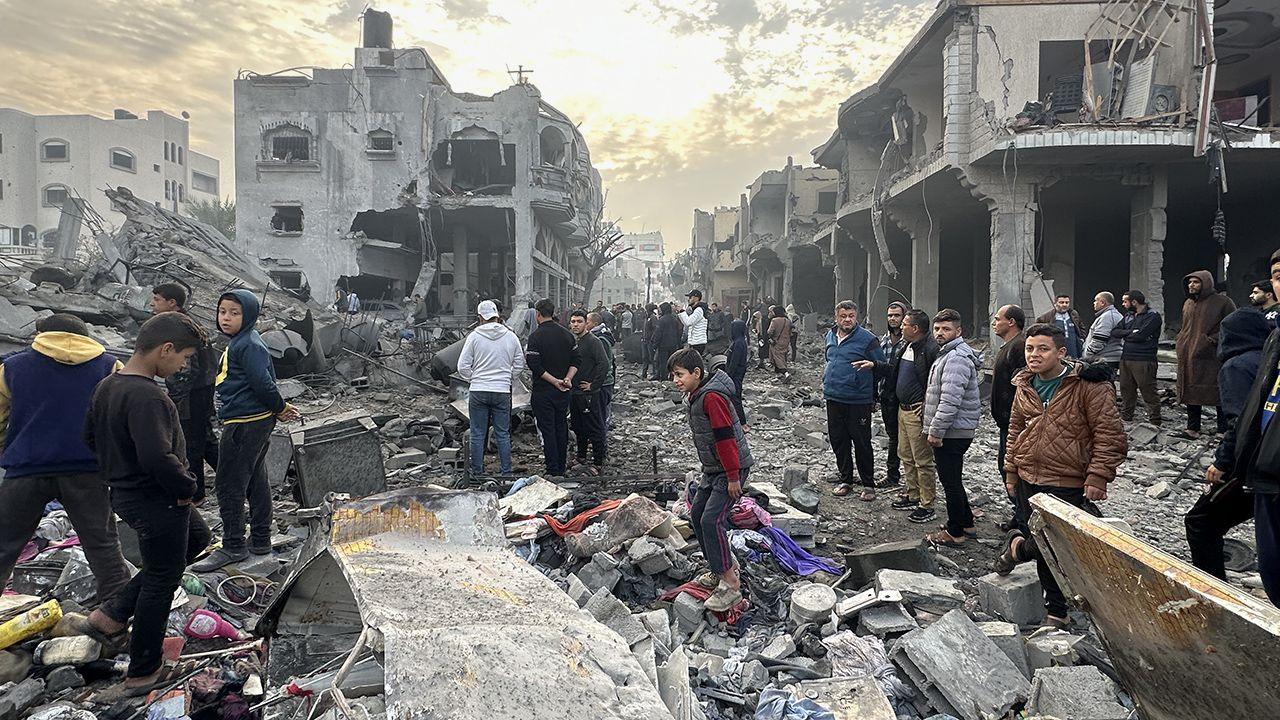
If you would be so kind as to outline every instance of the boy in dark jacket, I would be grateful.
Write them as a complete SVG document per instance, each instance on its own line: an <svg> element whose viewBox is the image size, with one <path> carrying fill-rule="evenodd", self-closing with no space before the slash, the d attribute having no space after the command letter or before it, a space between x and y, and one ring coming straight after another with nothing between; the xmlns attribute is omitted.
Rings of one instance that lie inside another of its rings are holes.
<svg viewBox="0 0 1280 720"><path fill-rule="evenodd" d="M4 469L4 479L0 481L0 590L5 586L23 548L33 536L49 502L59 500L73 525L96 581L99 602L111 598L130 578L122 555L106 486L102 481L96 456L81 437L94 386L122 366L89 336L88 326L74 315L55 314L36 322L37 333L31 347L7 357L0 367L0 434L4 434L0 464Z"/></svg>
<svg viewBox="0 0 1280 720"><path fill-rule="evenodd" d="M743 384L749 361L749 350L747 342L747 327L745 322L740 320L733 320L730 326L731 338L725 370L734 382L736 393L733 399L739 420L745 429L750 429L743 403Z"/></svg>
<svg viewBox="0 0 1280 720"><path fill-rule="evenodd" d="M257 556L271 553L272 501L271 492L265 470L265 459L271 433L277 421L290 422L300 417L296 409L284 401L277 388L274 368L266 347L254 327L261 311L257 296L247 290L238 288L219 297L217 322L220 331L231 339L219 365L217 391L221 403L219 418L223 424L216 481L220 515L223 522L223 546L191 568L196 572L210 572L247 558L250 550ZM245 499L249 502L250 542L246 548L244 514Z"/></svg>
<svg viewBox="0 0 1280 720"><path fill-rule="evenodd" d="M95 389L84 428L84 441L95 453L102 477L111 489L110 507L137 532L143 568L117 594L84 619L73 623L73 629L103 642L105 658L120 652L130 620L134 626L128 648L130 660L125 682L110 694L135 697L172 682L181 669L162 665L162 647L173 596L180 583L185 565L206 548L211 534L192 502L197 485L187 466L185 446L177 409L163 388L152 378L169 376L179 371L206 340L204 333L186 314L172 312L157 314L141 326L132 356L120 371L101 381Z"/></svg>
<svg viewBox="0 0 1280 720"><path fill-rule="evenodd" d="M705 602L706 609L719 612L728 611L741 601L740 578L727 536L728 517L740 495L753 461L742 427L732 406L735 387L727 374L719 370L708 376L700 353L692 349L683 349L672 355L668 364L676 387L685 393L690 427L702 470L702 478L691 504L691 523L700 546L712 572L697 579L703 586L716 588Z"/></svg>
<svg viewBox="0 0 1280 720"><path fill-rule="evenodd" d="M165 380L166 387L178 410L187 447L189 468L197 480L197 491L194 499L197 504L203 501L206 491L204 468L206 462L217 471L217 440L213 433L215 364L212 348L207 343L196 351L186 367ZM186 289L176 283L162 283L152 289L152 308L154 315L166 312L186 312L187 296Z"/></svg>

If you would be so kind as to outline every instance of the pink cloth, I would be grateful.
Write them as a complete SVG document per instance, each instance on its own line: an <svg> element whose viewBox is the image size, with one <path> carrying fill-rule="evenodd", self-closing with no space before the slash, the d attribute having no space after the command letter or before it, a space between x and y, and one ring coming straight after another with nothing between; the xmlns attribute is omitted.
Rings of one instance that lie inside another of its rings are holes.
<svg viewBox="0 0 1280 720"><path fill-rule="evenodd" d="M752 497L742 496L734 505L730 514L730 521L736 528L753 530L763 527L767 527L772 525L770 514L758 505Z"/></svg>

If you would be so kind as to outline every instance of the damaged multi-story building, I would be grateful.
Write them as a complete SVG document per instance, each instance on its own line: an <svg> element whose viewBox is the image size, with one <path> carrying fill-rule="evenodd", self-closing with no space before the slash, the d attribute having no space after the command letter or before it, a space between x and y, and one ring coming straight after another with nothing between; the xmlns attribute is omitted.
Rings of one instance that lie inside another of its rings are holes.
<svg viewBox="0 0 1280 720"><path fill-rule="evenodd" d="M990 313L1006 302L1044 311L1056 293L1070 294L1087 319L1095 292L1140 289L1174 328L1179 324L1183 275L1199 269L1214 269L1232 296L1242 300L1250 283L1268 277L1267 259L1280 241L1275 169L1280 156L1280 134L1270 100L1280 88L1280 2L1273 0L1058 2L1009 2L1002 0L944 0L881 77L840 105L834 134L812 153L818 164L840 171L838 213L818 237L837 260L838 296L859 298L877 313L890 301L904 297L927 311L950 306L963 312L967 333L982 334Z"/></svg>
<svg viewBox="0 0 1280 720"><path fill-rule="evenodd" d="M243 72L234 83L236 160L237 238L284 285L330 298L337 287L354 291L366 300L393 302L420 292L434 313L465 315L483 298L498 298L510 307L546 296L562 304L581 295L587 265L576 250L591 239L602 205L601 183L582 134L567 116L542 99L537 88L520 75L514 85L489 97L454 90L433 58L421 47L395 48L391 15L370 10L363 15L362 41L349 68Z"/></svg>
<svg viewBox="0 0 1280 720"><path fill-rule="evenodd" d="M738 308L741 302L768 299L795 306L800 313L829 308L835 290L834 257L830 255L830 243L820 244L816 240L835 217L839 172L823 167L803 167L788 158L784 169L763 171L746 189L736 206L719 206L712 211L694 210L691 249L680 257L674 276L710 288L708 297L726 307Z"/></svg>

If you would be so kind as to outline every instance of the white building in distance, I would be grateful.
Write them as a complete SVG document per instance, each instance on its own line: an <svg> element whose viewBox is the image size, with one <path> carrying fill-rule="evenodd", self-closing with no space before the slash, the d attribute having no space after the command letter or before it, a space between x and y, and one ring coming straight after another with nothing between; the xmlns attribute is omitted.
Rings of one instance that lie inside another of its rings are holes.
<svg viewBox="0 0 1280 720"><path fill-rule="evenodd" d="M87 115L34 115L17 109L0 107L0 254L34 254L53 246L63 202L69 197L81 197L109 223L119 226L125 218L111 209L102 194L103 188L125 186L137 196L178 213L191 201L218 199L220 179L218 159L190 150L188 121L157 110L148 111L145 119L120 109L110 119Z"/></svg>

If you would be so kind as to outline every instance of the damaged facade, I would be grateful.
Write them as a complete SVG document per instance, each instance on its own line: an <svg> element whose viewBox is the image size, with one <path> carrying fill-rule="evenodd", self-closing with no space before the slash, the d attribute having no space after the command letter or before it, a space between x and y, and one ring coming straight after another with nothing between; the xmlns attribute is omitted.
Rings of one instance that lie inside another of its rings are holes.
<svg viewBox="0 0 1280 720"><path fill-rule="evenodd" d="M330 298L337 287L356 291L363 299L396 302L418 291L435 314L467 314L481 298L498 298L509 307L546 296L561 304L580 296L587 269L575 249L587 242L602 205L601 184L583 137L569 118L543 100L536 86L522 81L490 97L455 91L424 49L392 47L391 16L371 10L365 16L363 41L351 68L242 74L234 84L236 123L237 239L269 267L287 260L287 283L306 284L314 295Z"/></svg>
<svg viewBox="0 0 1280 720"><path fill-rule="evenodd" d="M1274 71L1280 58L1280 3L1270 0L1197 9L1196 3L998 2L944 1L881 78L840 105L836 131L812 155L820 165L839 171L838 212L817 238L837 261L837 296L857 299L877 312L903 295L928 312L951 306L964 314L966 334L977 334L996 307L1013 302L1043 313L1057 293L1067 293L1089 322L1089 298L1101 290L1143 289L1151 305L1177 327L1181 302L1180 279L1194 269L1215 269L1231 294L1241 297L1251 282L1265 278L1280 211L1269 199L1270 163L1280 157L1280 138L1267 101L1280 82ZM1213 229L1220 211L1226 237Z"/></svg>
<svg viewBox="0 0 1280 720"><path fill-rule="evenodd" d="M676 279L709 288L708 298L728 307L738 308L743 301L773 298L806 313L829 308L834 292L834 258L829 254L830 245L816 242L820 230L835 218L838 173L830 168L798 166L789 158L783 169L765 171L747 187L748 192L741 195L738 206L721 206L710 212L695 209L691 250L681 255Z"/></svg>

